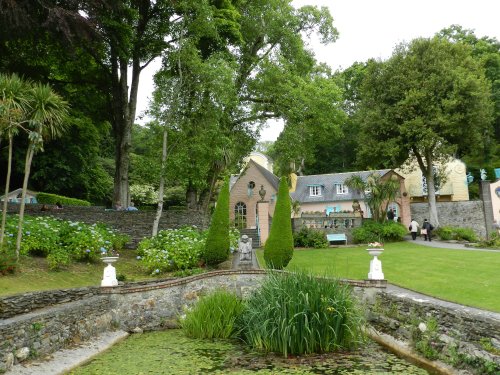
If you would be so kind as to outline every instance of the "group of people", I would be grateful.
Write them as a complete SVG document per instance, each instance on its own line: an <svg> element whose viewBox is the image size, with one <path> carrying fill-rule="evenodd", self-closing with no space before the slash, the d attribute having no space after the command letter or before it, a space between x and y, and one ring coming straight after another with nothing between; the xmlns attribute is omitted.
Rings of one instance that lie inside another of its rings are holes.
<svg viewBox="0 0 500 375"><path fill-rule="evenodd" d="M422 225L420 230L420 234L424 236L424 240L427 241L431 241L432 239L432 231L434 228L432 224L426 219L424 219L424 221ZM420 227L419 223L414 219L412 219L410 223L409 228L413 240L416 240L417 235Z"/></svg>

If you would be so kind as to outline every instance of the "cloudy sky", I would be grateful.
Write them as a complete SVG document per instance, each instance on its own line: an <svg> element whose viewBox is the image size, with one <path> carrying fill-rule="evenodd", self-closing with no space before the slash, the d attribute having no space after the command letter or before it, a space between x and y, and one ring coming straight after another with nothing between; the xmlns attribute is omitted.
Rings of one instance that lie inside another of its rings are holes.
<svg viewBox="0 0 500 375"><path fill-rule="evenodd" d="M324 47L314 40L309 41L309 46L315 53L318 61L327 63L334 69L346 68L356 61L365 61L371 58L387 59L397 44L419 37L430 37L440 30L453 24L458 24L467 29L472 29L478 37L486 36L500 38L500 0L376 0L294 0L294 6L312 5L328 7L334 19L334 24L339 32L339 39L334 43ZM152 90L152 76L155 66L143 73L140 90L139 111L144 110L147 106L149 96ZM270 123L268 128L261 133L261 140L275 140L282 128L279 123Z"/></svg>

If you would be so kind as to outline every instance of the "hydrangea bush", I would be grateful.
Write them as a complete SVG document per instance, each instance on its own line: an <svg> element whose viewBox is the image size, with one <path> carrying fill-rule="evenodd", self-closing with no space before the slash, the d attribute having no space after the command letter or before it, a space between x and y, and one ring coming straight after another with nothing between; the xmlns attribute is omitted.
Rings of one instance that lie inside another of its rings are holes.
<svg viewBox="0 0 500 375"><path fill-rule="evenodd" d="M128 236L122 235L102 224L94 224L90 225L79 222L66 221L49 217L35 217L25 216L23 230L23 239L21 245L21 254L47 257L50 269L56 269L73 261L96 261L105 253L120 251L128 241ZM8 218L6 229L6 241L8 248L15 248L15 235L17 228L18 216L13 216Z"/></svg>
<svg viewBox="0 0 500 375"><path fill-rule="evenodd" d="M207 231L201 231L194 227L183 227L179 229L169 229L160 231L156 237L143 239L138 246L138 257L151 274L160 274L166 272L191 269L200 265L207 235ZM236 228L231 228L230 233L230 247L233 251L238 248L239 232Z"/></svg>

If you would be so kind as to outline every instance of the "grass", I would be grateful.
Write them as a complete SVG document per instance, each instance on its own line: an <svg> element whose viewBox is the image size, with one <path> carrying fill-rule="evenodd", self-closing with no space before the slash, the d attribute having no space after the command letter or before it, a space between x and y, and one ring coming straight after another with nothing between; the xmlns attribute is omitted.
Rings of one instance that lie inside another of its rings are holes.
<svg viewBox="0 0 500 375"><path fill-rule="evenodd" d="M70 288L89 286L96 286L100 285L103 274L104 265L102 262L92 263L74 263L70 265L65 269L60 271L49 271L46 258L34 257L22 257L20 261L20 271L13 275L0 276L0 295L8 295L33 291ZM140 264L135 258L136 255L134 250L123 250L120 254L120 259L115 265L118 275L122 274L126 276L126 281L133 281L146 280L152 278L142 268Z"/></svg>
<svg viewBox="0 0 500 375"><path fill-rule="evenodd" d="M379 258L382 262L384 275L389 283L449 301L492 311L500 312L500 274L498 270L500 263L500 253L496 252L469 251L432 248L408 242L386 243L384 252ZM295 250L292 260L286 269L306 269L318 275L328 274L334 277L354 279L366 279L368 274L370 257L364 247L351 247L345 248L311 249ZM257 253L261 265L265 264L261 249Z"/></svg>
<svg viewBox="0 0 500 375"><path fill-rule="evenodd" d="M500 252L490 252L454 250L427 247L410 242L386 243L384 252L381 257L385 278L392 284L397 285L446 300L491 311L500 312L500 271ZM87 264L73 264L63 271L49 272L45 258L23 258L21 262L21 271L12 276L0 276L0 295L8 295L32 291L100 285L103 269L103 263ZM306 269L318 275L328 274L340 278L367 279L370 257L363 246L346 248L311 249L296 250L287 269L297 268ZM125 274L128 281L135 281L152 279L143 269L135 258L135 250L124 250L116 266L118 274ZM262 249L257 254L261 265L265 265Z"/></svg>

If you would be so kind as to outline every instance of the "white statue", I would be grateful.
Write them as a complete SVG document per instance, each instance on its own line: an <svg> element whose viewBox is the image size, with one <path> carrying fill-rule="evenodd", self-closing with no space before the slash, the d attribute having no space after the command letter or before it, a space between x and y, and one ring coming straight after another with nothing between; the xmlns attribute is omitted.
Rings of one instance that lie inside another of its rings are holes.
<svg viewBox="0 0 500 375"><path fill-rule="evenodd" d="M480 176L481 180L484 180L482 181L486 180L487 176L486 170L484 169L480 169Z"/></svg>
<svg viewBox="0 0 500 375"><path fill-rule="evenodd" d="M240 240L239 243L238 251L240 252L240 261L246 261L244 260L251 261L252 259L252 239L250 238L246 235L242 235Z"/></svg>

